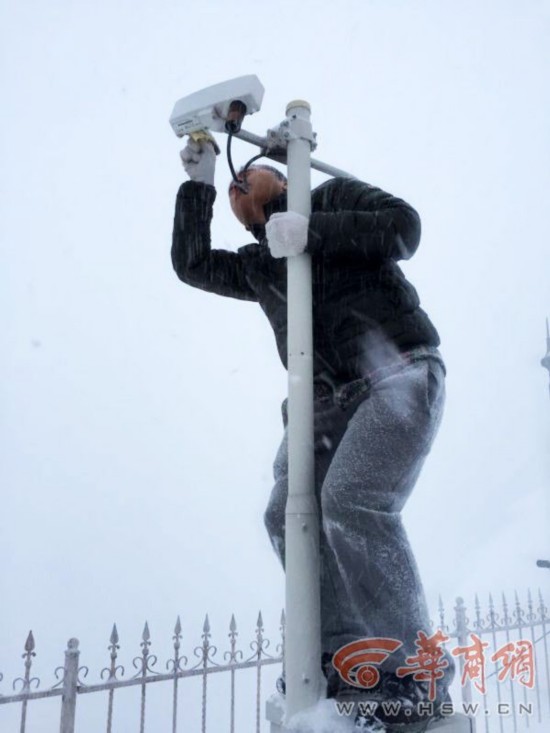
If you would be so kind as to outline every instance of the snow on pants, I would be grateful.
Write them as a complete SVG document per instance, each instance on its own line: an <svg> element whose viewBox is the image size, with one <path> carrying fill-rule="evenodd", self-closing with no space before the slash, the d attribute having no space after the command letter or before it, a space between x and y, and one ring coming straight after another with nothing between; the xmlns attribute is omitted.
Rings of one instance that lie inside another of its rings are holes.
<svg viewBox="0 0 550 733"><path fill-rule="evenodd" d="M328 660L342 645L367 637L390 637L403 642L403 646L377 666L383 677L392 676L397 667L405 665L405 658L419 653L415 643L420 629L428 635L434 634L419 573L400 514L415 485L440 423L445 399L445 371L440 358L429 356L421 360L402 362L384 371L381 379L361 380L344 386L344 390L315 401L315 489L320 509L321 609L323 664L328 683L327 696L344 696L362 691L343 682ZM287 431L274 462L275 483L264 518L271 542L284 568L285 558L284 532L288 479ZM444 671L445 676L437 683L437 698L442 699L454 675L454 658L443 648L448 665Z"/></svg>

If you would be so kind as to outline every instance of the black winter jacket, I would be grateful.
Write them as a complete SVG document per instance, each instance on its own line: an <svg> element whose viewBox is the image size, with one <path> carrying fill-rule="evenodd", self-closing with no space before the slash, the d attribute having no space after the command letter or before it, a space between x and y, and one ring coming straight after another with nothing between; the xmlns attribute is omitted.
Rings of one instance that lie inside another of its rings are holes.
<svg viewBox="0 0 550 733"><path fill-rule="evenodd" d="M314 341L314 373L316 379L339 383L363 377L375 365L381 349L387 353L387 348L405 351L420 345L439 346L439 335L420 305L415 289L405 278L396 261L410 258L418 247L420 236L420 220L415 210L402 200L358 180L335 178L324 183L312 191L312 207L306 251L312 255ZM241 247L237 253L210 247L210 225L216 192L213 186L189 181L182 184L177 195L172 248L172 262L178 277L186 283L210 292L259 303L273 328L281 361L287 366L286 258L273 258L269 251L263 226L253 230L258 242ZM265 207L266 218L276 211L286 211L285 194Z"/></svg>

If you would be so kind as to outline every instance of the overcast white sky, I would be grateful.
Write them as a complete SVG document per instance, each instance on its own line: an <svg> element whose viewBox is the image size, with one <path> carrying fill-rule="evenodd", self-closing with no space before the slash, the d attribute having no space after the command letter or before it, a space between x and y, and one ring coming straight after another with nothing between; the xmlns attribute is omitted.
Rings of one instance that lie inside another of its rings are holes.
<svg viewBox="0 0 550 733"><path fill-rule="evenodd" d="M209 611L215 637L223 647L230 614L235 611L244 644L251 638L258 609L263 608L267 636L277 638L284 579L265 533L262 515L272 486L271 465L281 434L280 404L287 382L268 323L257 305L215 297L181 284L173 273L169 256L175 193L185 177L168 119L175 100L200 88L243 74L256 73L266 88L262 111L247 120L247 129L260 134L283 118L288 100L307 98L320 145L314 155L408 200L421 214L424 234L417 255L403 266L440 333L448 371L446 412L440 434L403 516L434 614L439 592L449 609L460 594L471 607L475 591L485 603L488 593L541 587L549 600L550 572L535 567L536 558L549 557L550 409L547 374L539 364L545 348L545 316L550 315L548 221L550 182L549 1L445 3L415 0L326 3L174 2L0 1L2 103L0 203L1 249L1 558L0 666L5 694L13 677L22 672L20 656L28 629L34 629L41 676L48 685L69 636L78 636L92 678L109 657L105 649L113 620L118 623L126 661L139 652L139 637L146 618L163 664L176 616L180 612L188 651L199 641L203 615ZM225 192L230 177L223 156L219 156L213 245L233 249L252 240L231 215ZM234 158L242 164L254 151L239 141Z"/></svg>

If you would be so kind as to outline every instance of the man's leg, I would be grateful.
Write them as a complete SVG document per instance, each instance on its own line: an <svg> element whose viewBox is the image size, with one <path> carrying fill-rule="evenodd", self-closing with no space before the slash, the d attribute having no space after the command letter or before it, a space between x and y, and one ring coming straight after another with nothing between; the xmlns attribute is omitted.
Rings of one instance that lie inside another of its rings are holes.
<svg viewBox="0 0 550 733"><path fill-rule="evenodd" d="M403 526L400 513L415 484L438 428L444 404L444 371L437 361L431 359L411 364L398 373L374 385L370 396L358 406L334 455L324 481L321 494L323 523L322 541L326 542L324 557L324 572L336 593L332 601L338 628L324 629L323 648L333 652L343 645L364 637L390 637L403 642L403 646L378 666L391 677L397 667L405 665L405 657L416 654L415 641L420 630L431 636L432 630L418 569ZM442 698L454 674L454 660L446 653L445 679L438 683L438 699ZM346 687L331 673L329 688Z"/></svg>
<svg viewBox="0 0 550 733"><path fill-rule="evenodd" d="M364 626L353 616L346 616L340 606L341 599L345 598L345 590L338 574L328 573L327 553L329 549L323 534L320 503L321 489L326 475L339 443L347 428L350 411L344 411L331 399L314 401L315 452L315 492L318 500L320 519L320 556L321 612L322 640L332 639L341 632L344 617L347 631L356 638L360 637ZM284 437L278 450L273 467L275 481L264 516L265 525L272 545L284 569L285 567L285 514L288 491L288 434L286 430ZM330 647L323 646L323 669L327 677L327 670L334 672L330 665L331 654L325 651ZM365 388L364 395L369 392Z"/></svg>
<svg viewBox="0 0 550 733"><path fill-rule="evenodd" d="M332 400L328 399L314 402L315 468L315 490L320 512L320 495L323 482L339 442L346 429L348 417ZM288 432L286 429L273 464L274 484L264 516L264 522L271 542L276 553L284 568L285 564L285 515L288 492Z"/></svg>
<svg viewBox="0 0 550 733"><path fill-rule="evenodd" d="M264 521L271 543L284 569L285 565L285 514L288 491L288 445L287 430L285 430L284 436L277 452L273 466L273 472L275 481L264 516Z"/></svg>

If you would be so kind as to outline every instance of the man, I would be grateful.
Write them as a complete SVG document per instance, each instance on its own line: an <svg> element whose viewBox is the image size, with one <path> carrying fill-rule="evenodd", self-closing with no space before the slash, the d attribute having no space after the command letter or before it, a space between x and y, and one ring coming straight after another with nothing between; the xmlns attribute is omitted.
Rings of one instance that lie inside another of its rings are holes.
<svg viewBox="0 0 550 733"><path fill-rule="evenodd" d="M172 252L173 265L181 281L210 292L260 303L274 331L281 362L287 367L286 258L306 251L312 257L314 350L315 488L321 516L321 603L323 670L327 679L327 696L343 700L398 700L402 705L399 713L357 716L357 726L370 730L391 730L391 723L406 731L423 730L430 715L404 712L405 706L427 700L427 684L396 673L417 652L418 631L433 634L419 573L399 514L416 482L439 425L444 401L445 366L437 348L440 338L396 261L410 258L419 246L420 219L412 207L382 190L353 179L334 178L313 190L310 219L286 210L286 178L271 166L255 166L240 174L240 182L229 187L231 210L257 241L232 252L210 248L210 224L216 192L214 186L215 154L210 144L189 142L180 155L191 180L183 183L177 195ZM380 681L369 690L346 683L332 663L334 654L344 645L369 637L392 638L403 644L379 664ZM264 518L271 542L284 567L285 560L284 529L287 488L287 431L274 463L275 483ZM449 699L447 690L456 669L451 655L442 649L442 676L437 682L436 704ZM286 428L286 400L282 415Z"/></svg>

